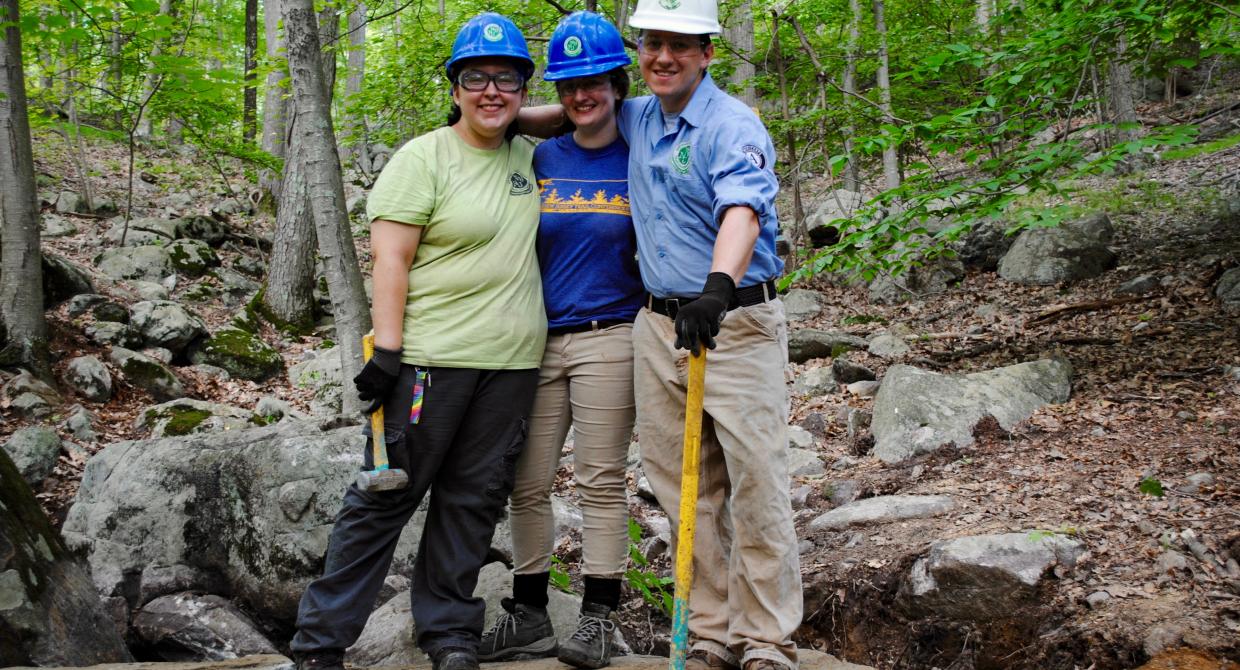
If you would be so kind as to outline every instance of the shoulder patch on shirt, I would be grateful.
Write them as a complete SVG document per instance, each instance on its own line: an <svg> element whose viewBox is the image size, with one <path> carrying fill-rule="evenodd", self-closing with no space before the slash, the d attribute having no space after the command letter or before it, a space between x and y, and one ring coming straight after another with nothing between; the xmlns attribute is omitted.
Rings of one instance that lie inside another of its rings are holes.
<svg viewBox="0 0 1240 670"><path fill-rule="evenodd" d="M671 162L675 170L681 174L687 174L689 171L691 160L692 147L691 143L683 142L677 146L671 156Z"/></svg>
<svg viewBox="0 0 1240 670"><path fill-rule="evenodd" d="M510 176L510 195L517 196L532 193L533 187L530 181L518 172L513 172Z"/></svg>
<svg viewBox="0 0 1240 670"><path fill-rule="evenodd" d="M753 144L746 144L741 147L741 150L752 164L759 169L764 169L767 163L765 155L761 148Z"/></svg>

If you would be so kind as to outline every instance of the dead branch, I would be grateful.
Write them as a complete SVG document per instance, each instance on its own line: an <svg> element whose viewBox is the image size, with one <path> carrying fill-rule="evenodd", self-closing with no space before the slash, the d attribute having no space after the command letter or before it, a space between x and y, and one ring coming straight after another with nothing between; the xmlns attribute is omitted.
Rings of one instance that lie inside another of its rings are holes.
<svg viewBox="0 0 1240 670"><path fill-rule="evenodd" d="M1132 296L1090 301L1068 305L1059 305L1046 310L1025 323L1025 327L1053 322L1068 315L1084 312L1089 312L1125 304L1150 300L1152 296Z"/></svg>

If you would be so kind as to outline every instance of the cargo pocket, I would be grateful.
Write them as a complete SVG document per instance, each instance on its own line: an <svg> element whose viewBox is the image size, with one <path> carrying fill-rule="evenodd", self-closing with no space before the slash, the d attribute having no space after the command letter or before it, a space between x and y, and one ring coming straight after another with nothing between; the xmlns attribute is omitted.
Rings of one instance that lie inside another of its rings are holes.
<svg viewBox="0 0 1240 670"><path fill-rule="evenodd" d="M409 417L413 399L416 376L416 366L402 364L396 385L383 403L383 437L391 469L408 469L410 461L405 439L409 428ZM374 467L372 417L367 415L363 433L367 438L363 469L371 471Z"/></svg>
<svg viewBox="0 0 1240 670"><path fill-rule="evenodd" d="M513 424L504 440L504 447L495 471L487 485L486 490L487 495L501 506L506 502L515 485L516 469L516 464L524 448L527 436L527 419L521 416Z"/></svg>

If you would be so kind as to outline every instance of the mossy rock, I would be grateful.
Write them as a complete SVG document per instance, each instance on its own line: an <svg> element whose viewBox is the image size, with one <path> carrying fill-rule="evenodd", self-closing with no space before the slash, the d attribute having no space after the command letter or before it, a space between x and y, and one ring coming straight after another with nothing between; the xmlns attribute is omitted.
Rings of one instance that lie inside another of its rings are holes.
<svg viewBox="0 0 1240 670"><path fill-rule="evenodd" d="M176 376L168 367L154 358L120 347L114 347L109 355L113 363L119 367L129 383L148 392L158 400L165 401L180 398L185 395L185 390Z"/></svg>
<svg viewBox="0 0 1240 670"><path fill-rule="evenodd" d="M208 269L220 265L219 258L207 243L200 240L188 239L177 239L169 245L168 250L173 266L184 274L191 277L200 277L207 273Z"/></svg>
<svg viewBox="0 0 1240 670"><path fill-rule="evenodd" d="M149 430L152 437L176 437L194 434L213 434L222 431L235 430L253 426L257 417L250 411L228 405L187 398L184 398L149 407L141 413L135 423L136 428Z"/></svg>
<svg viewBox="0 0 1240 670"><path fill-rule="evenodd" d="M213 365L226 370L235 377L257 381L261 381L284 372L285 367L283 359L277 351L256 336L239 328L228 327L219 331L209 338L199 343L190 354L190 359L193 363Z"/></svg>

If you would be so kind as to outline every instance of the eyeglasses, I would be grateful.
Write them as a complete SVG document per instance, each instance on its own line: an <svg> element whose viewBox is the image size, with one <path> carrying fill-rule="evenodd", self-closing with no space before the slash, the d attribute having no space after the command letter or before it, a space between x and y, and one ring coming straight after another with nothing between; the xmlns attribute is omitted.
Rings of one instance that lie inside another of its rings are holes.
<svg viewBox="0 0 1240 670"><path fill-rule="evenodd" d="M592 93L601 91L609 85L610 81L608 77L604 76L594 76L594 77L570 79L556 82L556 89L559 96L564 97L573 95L578 91L585 93Z"/></svg>
<svg viewBox="0 0 1240 670"><path fill-rule="evenodd" d="M514 71L505 71L494 74L472 69L463 71L458 78L458 84L467 91L478 92L485 90L492 81L500 92L513 93L520 91L524 85L525 81L521 75Z"/></svg>
<svg viewBox="0 0 1240 670"><path fill-rule="evenodd" d="M666 47L673 57L681 57L689 54L699 48L704 49L708 43L706 38L681 38L665 39L659 36L644 36L639 39L638 45L641 51L648 55L657 55Z"/></svg>

